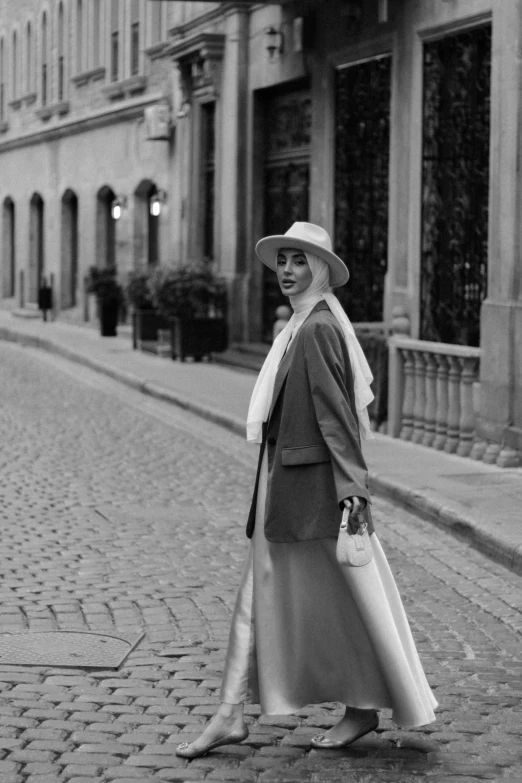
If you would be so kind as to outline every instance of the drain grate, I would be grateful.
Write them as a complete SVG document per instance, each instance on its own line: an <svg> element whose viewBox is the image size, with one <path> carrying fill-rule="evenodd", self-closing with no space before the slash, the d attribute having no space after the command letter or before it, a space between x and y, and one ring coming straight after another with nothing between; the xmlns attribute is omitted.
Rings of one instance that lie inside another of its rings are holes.
<svg viewBox="0 0 522 783"><path fill-rule="evenodd" d="M118 668L143 638L143 633L131 634L114 634L80 631L43 631L39 632L23 631L13 633L0 631L0 665L47 666L83 668Z"/></svg>

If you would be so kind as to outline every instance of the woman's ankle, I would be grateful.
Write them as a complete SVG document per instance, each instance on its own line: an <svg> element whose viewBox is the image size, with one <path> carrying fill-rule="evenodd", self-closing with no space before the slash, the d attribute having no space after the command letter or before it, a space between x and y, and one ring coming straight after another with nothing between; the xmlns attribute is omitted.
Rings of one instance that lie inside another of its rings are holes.
<svg viewBox="0 0 522 783"><path fill-rule="evenodd" d="M228 719L243 719L244 707L243 703L235 704L230 704L222 701L218 710L218 714L223 718Z"/></svg>

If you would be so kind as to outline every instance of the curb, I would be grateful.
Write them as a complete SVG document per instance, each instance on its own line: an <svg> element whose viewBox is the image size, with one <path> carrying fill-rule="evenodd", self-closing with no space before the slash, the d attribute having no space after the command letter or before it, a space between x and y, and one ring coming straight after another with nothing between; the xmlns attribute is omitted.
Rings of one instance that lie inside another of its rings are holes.
<svg viewBox="0 0 522 783"><path fill-rule="evenodd" d="M397 481L392 481L370 470L369 481L371 491L404 507L424 519L464 541L490 558L518 575L522 575L522 545L516 545L497 534L481 529L472 518L454 511ZM37 348L56 354L71 361L89 368L142 393L189 411L202 418L212 422L242 437L246 434L244 420L206 405L195 402L160 385L143 379L131 373L116 369L102 362L72 351L54 342L50 339L23 334L5 327L0 327L0 340Z"/></svg>

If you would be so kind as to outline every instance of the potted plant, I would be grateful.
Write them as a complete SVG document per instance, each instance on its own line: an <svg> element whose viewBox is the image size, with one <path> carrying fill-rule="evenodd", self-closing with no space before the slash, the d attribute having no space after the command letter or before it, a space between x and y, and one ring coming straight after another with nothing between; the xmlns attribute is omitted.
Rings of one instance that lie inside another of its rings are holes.
<svg viewBox="0 0 522 783"><path fill-rule="evenodd" d="M197 361L206 356L226 350L228 343L227 310L227 291L225 281L214 274L209 265L199 264L188 264L173 268L158 267L152 275L150 282L153 302L161 315L170 320L172 357L184 361L186 356L191 356Z"/></svg>
<svg viewBox="0 0 522 783"><path fill-rule="evenodd" d="M169 329L168 321L159 313L153 302L150 287L151 270L136 270L130 272L127 279L125 291L127 300L132 309L132 330L133 348L145 348L145 344L156 343L158 339L158 329Z"/></svg>
<svg viewBox="0 0 522 783"><path fill-rule="evenodd" d="M86 287L87 292L95 295L98 307L98 311L100 322L101 336L117 336L117 327L120 311L124 301L123 290L117 279L117 272L115 267L103 268L91 267L87 276Z"/></svg>

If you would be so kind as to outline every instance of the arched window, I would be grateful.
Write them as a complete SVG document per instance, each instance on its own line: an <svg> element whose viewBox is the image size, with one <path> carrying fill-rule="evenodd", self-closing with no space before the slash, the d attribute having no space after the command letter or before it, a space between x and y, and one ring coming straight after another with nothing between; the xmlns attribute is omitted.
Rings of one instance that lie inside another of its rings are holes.
<svg viewBox="0 0 522 783"><path fill-rule="evenodd" d="M139 73L140 57L140 13L139 0L131 0L131 35L130 39L131 43L131 55L130 59L131 65L131 75L135 75Z"/></svg>
<svg viewBox="0 0 522 783"><path fill-rule="evenodd" d="M158 0L155 2L150 3L151 7L151 42L152 44L160 42L163 38L162 20L163 8L163 3Z"/></svg>
<svg viewBox="0 0 522 783"><path fill-rule="evenodd" d="M63 3L60 2L58 10L58 88L58 100L61 101L64 99L65 71L64 50L64 24Z"/></svg>
<svg viewBox="0 0 522 783"><path fill-rule="evenodd" d="M12 99L15 100L18 98L18 80L19 76L18 71L18 42L17 33L15 29L12 38Z"/></svg>
<svg viewBox="0 0 522 783"><path fill-rule="evenodd" d="M48 101L48 62L47 15L45 11L43 12L41 26L42 32L41 55L41 102L42 106L46 106Z"/></svg>
<svg viewBox="0 0 522 783"><path fill-rule="evenodd" d="M111 33L111 80L116 82L119 78L119 0L111 0L110 6L111 10L111 25L110 29Z"/></svg>
<svg viewBox="0 0 522 783"><path fill-rule="evenodd" d="M83 5L82 0L77 0L76 36L77 58L77 72L80 73L83 68Z"/></svg>
<svg viewBox="0 0 522 783"><path fill-rule="evenodd" d="M33 67L33 57L32 50L33 46L32 33L32 27L30 22L28 22L26 28L26 90L27 94L32 93L33 83L33 75L32 71Z"/></svg>
<svg viewBox="0 0 522 783"><path fill-rule="evenodd" d="M101 65L101 56L100 58L101 50L100 43L102 39L101 28L101 0L93 0L92 14L93 36L93 66L96 67Z"/></svg>
<svg viewBox="0 0 522 783"><path fill-rule="evenodd" d="M4 40L0 38L0 124L3 124L5 121L5 61Z"/></svg>

